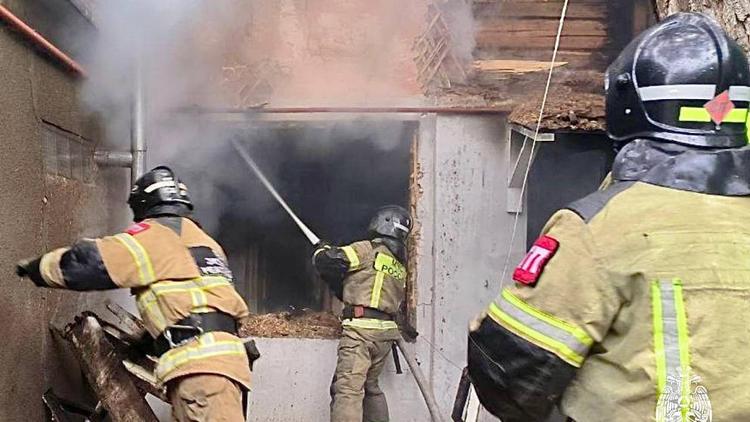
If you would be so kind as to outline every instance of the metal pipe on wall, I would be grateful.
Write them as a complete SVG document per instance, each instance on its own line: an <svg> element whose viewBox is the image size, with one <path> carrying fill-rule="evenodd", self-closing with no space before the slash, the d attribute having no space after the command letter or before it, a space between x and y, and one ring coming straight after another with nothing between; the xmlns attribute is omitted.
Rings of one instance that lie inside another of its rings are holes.
<svg viewBox="0 0 750 422"><path fill-rule="evenodd" d="M86 77L87 74L84 68L27 24L15 15L7 8L0 4L0 18L12 27L17 30L36 46L46 52L51 56L59 61L79 76Z"/></svg>
<svg viewBox="0 0 750 422"><path fill-rule="evenodd" d="M135 65L133 75L133 86L131 110L131 151L114 151L100 150L95 152L94 160L98 165L106 167L129 167L131 171L131 185L134 185L136 181L145 171L146 142L145 135L145 114L144 93L141 69L139 65Z"/></svg>
<svg viewBox="0 0 750 422"><path fill-rule="evenodd" d="M136 57L136 61L133 74L134 82L133 89L131 140L132 163L131 166L131 185L134 185L136 180L145 172L146 144L145 133L145 119L144 88L141 62L140 57Z"/></svg>
<svg viewBox="0 0 750 422"><path fill-rule="evenodd" d="M97 150L94 154L94 160L97 165L105 167L131 167L133 162L133 156L131 152L123 151L115 151Z"/></svg>

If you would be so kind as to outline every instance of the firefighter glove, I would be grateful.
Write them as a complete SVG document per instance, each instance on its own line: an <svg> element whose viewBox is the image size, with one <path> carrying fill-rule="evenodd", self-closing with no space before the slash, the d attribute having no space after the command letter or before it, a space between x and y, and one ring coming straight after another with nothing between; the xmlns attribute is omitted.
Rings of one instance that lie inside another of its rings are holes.
<svg viewBox="0 0 750 422"><path fill-rule="evenodd" d="M253 370L253 366L255 362L261 357L261 355L256 345L255 340L248 340L244 342L244 346L247 354L250 367L251 371Z"/></svg>
<svg viewBox="0 0 750 422"><path fill-rule="evenodd" d="M44 280L41 275L40 269L41 257L34 259L27 259L19 261L16 266L16 274L20 277L24 278L28 278L36 285L40 287L48 287L47 283Z"/></svg>
<svg viewBox="0 0 750 422"><path fill-rule="evenodd" d="M324 240L319 240L314 246L314 250L316 251L320 249L326 249L330 248L330 244L328 241Z"/></svg>

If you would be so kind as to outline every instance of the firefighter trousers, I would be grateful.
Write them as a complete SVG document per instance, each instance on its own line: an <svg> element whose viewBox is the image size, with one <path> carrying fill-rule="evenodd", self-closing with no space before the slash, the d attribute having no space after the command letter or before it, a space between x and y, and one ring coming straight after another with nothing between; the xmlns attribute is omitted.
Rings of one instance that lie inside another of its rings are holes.
<svg viewBox="0 0 750 422"><path fill-rule="evenodd" d="M172 405L172 421L177 422L245 422L241 387L230 379L220 375L210 374L195 374L178 378L169 382L169 398Z"/></svg>
<svg viewBox="0 0 750 422"><path fill-rule="evenodd" d="M378 378L384 367L393 342L400 335L397 329L393 330L378 330L349 327L345 326L339 343L337 364L331 387L331 422L387 422L389 418L388 408L385 396L378 383Z"/></svg>

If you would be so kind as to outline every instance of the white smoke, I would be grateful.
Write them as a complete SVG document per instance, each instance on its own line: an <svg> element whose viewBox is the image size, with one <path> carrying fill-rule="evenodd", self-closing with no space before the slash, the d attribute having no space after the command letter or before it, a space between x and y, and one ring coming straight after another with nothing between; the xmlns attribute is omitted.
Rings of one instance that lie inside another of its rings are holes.
<svg viewBox="0 0 750 422"><path fill-rule="evenodd" d="M254 176L236 159L228 141L237 136L250 146L258 120L248 115L230 124L199 114L179 112L193 108L238 108L268 101L269 106L419 105L424 103L416 77L412 43L425 29L428 0L377 0L253 0L130 0L98 2L95 18L99 31L98 41L84 62L90 75L83 91L83 101L103 116L109 148L127 150L129 146L135 70L140 69L145 95L146 114L147 168L163 164L171 165L188 184L200 218L209 231L216 229L225 207L240 207L233 212L247 212L264 219L277 212L270 197L263 191L248 191L251 201L226 204L226 190L258 185L248 182ZM388 152L403 145L404 137L399 127L373 124L358 119L321 126L295 144L305 157L317 157L324 163L333 151L355 138ZM470 56L473 48L473 29L470 6L464 1L440 2L452 31L457 54ZM284 157L260 157L268 162L260 162L273 181Z"/></svg>

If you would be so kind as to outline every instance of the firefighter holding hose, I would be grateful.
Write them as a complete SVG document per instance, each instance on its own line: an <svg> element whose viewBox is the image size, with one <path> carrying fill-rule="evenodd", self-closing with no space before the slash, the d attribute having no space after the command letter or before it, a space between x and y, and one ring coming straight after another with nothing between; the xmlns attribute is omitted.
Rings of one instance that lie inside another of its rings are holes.
<svg viewBox="0 0 750 422"><path fill-rule="evenodd" d="M18 275L29 279L38 286L82 291L130 288L149 334L153 337L155 354L159 356L156 374L158 381L167 386L175 421L245 421L243 395L250 387L249 357L244 344L237 336L238 323L249 315L247 305L234 288L232 276L222 247L204 232L191 217L193 208L186 186L178 180L171 169L160 165L137 179L127 202L134 213L134 224L123 233L98 239L83 239L68 247L57 249L38 258L20 262L17 267Z"/></svg>
<svg viewBox="0 0 750 422"><path fill-rule="evenodd" d="M312 261L320 274L344 305L342 319L343 330L338 349L337 365L331 387L331 422L383 422L389 420L388 408L385 396L378 384L378 378L395 341L401 339L396 317L404 300L407 273L406 269L407 255L405 242L411 230L412 221L408 212L402 207L392 205L380 208L369 224L369 238L343 247L332 246L322 242L318 244Z"/></svg>

